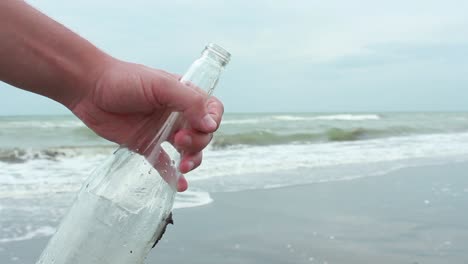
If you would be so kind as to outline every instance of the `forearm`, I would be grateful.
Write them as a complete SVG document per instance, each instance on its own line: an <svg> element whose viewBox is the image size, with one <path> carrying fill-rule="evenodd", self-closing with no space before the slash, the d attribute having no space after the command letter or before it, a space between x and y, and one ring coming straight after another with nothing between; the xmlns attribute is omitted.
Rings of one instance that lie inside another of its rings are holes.
<svg viewBox="0 0 468 264"><path fill-rule="evenodd" d="M20 88L49 97L71 108L90 90L100 72L111 58L90 43L20 0L0 0L0 80Z"/></svg>

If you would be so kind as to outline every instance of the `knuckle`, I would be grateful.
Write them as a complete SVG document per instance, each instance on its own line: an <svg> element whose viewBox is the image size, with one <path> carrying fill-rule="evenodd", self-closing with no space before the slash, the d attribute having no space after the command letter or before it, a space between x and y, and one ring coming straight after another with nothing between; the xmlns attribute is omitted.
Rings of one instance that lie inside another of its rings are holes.
<svg viewBox="0 0 468 264"><path fill-rule="evenodd" d="M194 93L193 95L194 103L195 103L197 107L204 106L205 98L206 97L198 93Z"/></svg>

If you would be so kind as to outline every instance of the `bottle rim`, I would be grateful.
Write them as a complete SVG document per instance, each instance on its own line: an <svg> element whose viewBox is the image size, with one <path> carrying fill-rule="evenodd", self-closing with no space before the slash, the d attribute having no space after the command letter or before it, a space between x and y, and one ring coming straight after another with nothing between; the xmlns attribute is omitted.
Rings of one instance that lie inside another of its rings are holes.
<svg viewBox="0 0 468 264"><path fill-rule="evenodd" d="M224 65L225 65L228 63L229 63L231 55L227 50L220 46L214 43L210 43L206 45L205 50L208 50L212 52L216 55L222 60Z"/></svg>

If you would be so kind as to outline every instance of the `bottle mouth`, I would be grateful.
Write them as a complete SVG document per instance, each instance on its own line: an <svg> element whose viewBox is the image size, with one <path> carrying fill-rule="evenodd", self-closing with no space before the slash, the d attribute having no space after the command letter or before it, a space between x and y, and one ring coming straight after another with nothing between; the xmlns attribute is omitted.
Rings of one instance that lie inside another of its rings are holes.
<svg viewBox="0 0 468 264"><path fill-rule="evenodd" d="M223 66L229 63L231 55L229 52L220 46L216 44L212 43L206 44L205 51L209 51L215 54L222 62Z"/></svg>

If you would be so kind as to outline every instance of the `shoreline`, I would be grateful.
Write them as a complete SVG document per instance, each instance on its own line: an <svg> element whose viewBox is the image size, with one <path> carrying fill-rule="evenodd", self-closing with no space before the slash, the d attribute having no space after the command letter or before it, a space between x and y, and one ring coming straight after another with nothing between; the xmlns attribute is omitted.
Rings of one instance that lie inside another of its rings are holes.
<svg viewBox="0 0 468 264"><path fill-rule="evenodd" d="M186 258L194 263L353 263L461 263L468 258L465 246L468 242L468 214L463 210L468 204L468 178L464 176L468 168L468 162L454 164L404 168L383 175L343 181L327 182L265 190L252 190L229 193L211 193L214 203L198 208L190 208L174 212L175 225L168 229L162 245L150 254L148 263L184 263Z"/></svg>
<svg viewBox="0 0 468 264"><path fill-rule="evenodd" d="M462 263L468 259L468 253L465 249L468 242L468 214L465 209L468 205L468 163L451 164L404 168L379 176L372 176L349 180L325 182L263 190L250 190L227 193L211 193L214 202L204 206L174 210L175 226L169 226L164 237L149 255L146 263L325 263L385 263ZM34 263L45 246L49 238L35 238L30 240L0 244L0 260L1 264Z"/></svg>

